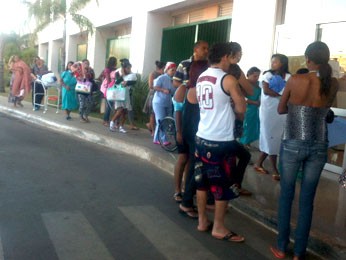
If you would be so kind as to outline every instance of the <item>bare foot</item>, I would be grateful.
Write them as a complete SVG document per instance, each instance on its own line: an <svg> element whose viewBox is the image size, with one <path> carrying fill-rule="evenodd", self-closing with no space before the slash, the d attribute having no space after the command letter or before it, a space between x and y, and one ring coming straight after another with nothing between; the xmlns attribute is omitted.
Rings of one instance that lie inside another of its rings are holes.
<svg viewBox="0 0 346 260"><path fill-rule="evenodd" d="M205 232L211 231L213 227L213 222L209 220L208 219L205 223L201 224L198 225L197 228L198 231Z"/></svg>

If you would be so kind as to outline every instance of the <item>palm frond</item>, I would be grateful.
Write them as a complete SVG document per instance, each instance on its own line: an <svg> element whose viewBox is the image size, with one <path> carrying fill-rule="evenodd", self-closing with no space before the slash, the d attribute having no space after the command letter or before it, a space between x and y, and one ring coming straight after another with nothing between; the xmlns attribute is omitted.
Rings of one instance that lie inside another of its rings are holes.
<svg viewBox="0 0 346 260"><path fill-rule="evenodd" d="M71 14L75 14L80 10L84 8L90 1L91 0L73 0L75 1L71 1L70 7L69 9L69 13ZM95 0L98 6L98 0Z"/></svg>
<svg viewBox="0 0 346 260"><path fill-rule="evenodd" d="M79 27L81 32L82 31L86 30L92 34L93 34L93 29L94 31L93 25L90 20L86 17L82 15L78 14L71 14L73 22L74 21Z"/></svg>

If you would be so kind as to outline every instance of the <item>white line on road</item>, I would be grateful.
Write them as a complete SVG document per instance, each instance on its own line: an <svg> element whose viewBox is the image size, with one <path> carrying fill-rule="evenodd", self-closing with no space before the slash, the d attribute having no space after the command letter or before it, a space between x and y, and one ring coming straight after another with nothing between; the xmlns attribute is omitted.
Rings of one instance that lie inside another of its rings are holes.
<svg viewBox="0 0 346 260"><path fill-rule="evenodd" d="M75 211L73 212L54 212L42 214L42 217L58 256L60 260L96 260L94 259L110 260L114 259L102 242L88 221L81 212Z"/></svg>
<svg viewBox="0 0 346 260"><path fill-rule="evenodd" d="M0 260L4 260L4 255L2 243L1 236L0 238Z"/></svg>
<svg viewBox="0 0 346 260"><path fill-rule="evenodd" d="M150 242L168 259L196 259L200 260L205 259L219 259L200 243L186 232L153 206L138 206L136 207L119 207L121 211Z"/></svg>

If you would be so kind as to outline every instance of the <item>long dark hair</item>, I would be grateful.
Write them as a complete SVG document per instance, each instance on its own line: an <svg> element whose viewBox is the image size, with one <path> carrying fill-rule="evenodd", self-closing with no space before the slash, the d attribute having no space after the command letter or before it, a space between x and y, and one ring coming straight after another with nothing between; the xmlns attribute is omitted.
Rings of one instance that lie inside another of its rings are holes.
<svg viewBox="0 0 346 260"><path fill-rule="evenodd" d="M166 62L160 61L155 61L155 66L156 64L157 69L164 69L164 68L166 64Z"/></svg>
<svg viewBox="0 0 346 260"><path fill-rule="evenodd" d="M69 61L66 66L65 69L65 71L68 71L70 69L68 67L69 65L73 65L74 63L74 61Z"/></svg>
<svg viewBox="0 0 346 260"><path fill-rule="evenodd" d="M109 58L107 64L107 68L111 70L114 70L117 63L117 61L116 57L112 56L110 57Z"/></svg>
<svg viewBox="0 0 346 260"><path fill-rule="evenodd" d="M309 60L313 62L317 65L319 66L319 77L321 84L320 90L320 94L323 95L328 96L330 90L332 79L332 69L328 62L330 57L330 52L328 47L324 42L318 41L312 42L314 43L309 44L307 48L306 47L305 55Z"/></svg>
<svg viewBox="0 0 346 260"><path fill-rule="evenodd" d="M230 44L232 51L231 55L232 57L236 55L237 53L242 51L241 45L237 42L232 42L231 40Z"/></svg>
<svg viewBox="0 0 346 260"><path fill-rule="evenodd" d="M277 53L272 55L271 59L275 58L279 59L280 63L282 64L281 68L277 71L271 70L273 69L268 70L263 73L264 75L266 72L270 72L270 73L282 76L284 78L287 73L289 74L288 57L285 55Z"/></svg>

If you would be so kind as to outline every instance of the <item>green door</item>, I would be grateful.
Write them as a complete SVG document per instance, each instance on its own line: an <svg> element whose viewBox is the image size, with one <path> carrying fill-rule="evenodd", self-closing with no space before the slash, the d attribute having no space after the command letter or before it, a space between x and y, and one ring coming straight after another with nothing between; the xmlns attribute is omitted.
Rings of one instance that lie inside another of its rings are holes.
<svg viewBox="0 0 346 260"><path fill-rule="evenodd" d="M185 27L163 29L162 45L161 52L161 61L167 62L168 61L172 61L178 64L181 61L190 57L193 51L192 47L195 41L196 26L183 26Z"/></svg>
<svg viewBox="0 0 346 260"><path fill-rule="evenodd" d="M198 25L198 39L204 40L208 42L210 46L216 43L221 42L225 42L229 41L230 35L231 19L226 19L228 20L222 20L213 22L203 23Z"/></svg>
<svg viewBox="0 0 346 260"><path fill-rule="evenodd" d="M227 19L218 19L218 20L189 24L184 26L165 28L163 30L161 56L161 61L173 61L177 63L190 57L193 53L193 46L196 41L200 40L204 40L208 42L210 46L217 42L225 42L229 41L230 32L231 24L231 19L229 18Z"/></svg>

